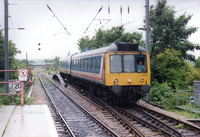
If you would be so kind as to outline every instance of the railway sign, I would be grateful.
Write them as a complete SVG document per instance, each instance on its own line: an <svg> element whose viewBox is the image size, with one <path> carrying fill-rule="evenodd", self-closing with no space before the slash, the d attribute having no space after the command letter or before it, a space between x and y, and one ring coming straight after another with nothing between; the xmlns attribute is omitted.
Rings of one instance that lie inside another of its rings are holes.
<svg viewBox="0 0 200 137"><path fill-rule="evenodd" d="M20 82L15 82L17 83L12 83L12 89L16 92L20 92L22 90L22 86Z"/></svg>
<svg viewBox="0 0 200 137"><path fill-rule="evenodd" d="M27 70L26 70L22 68L23 69L19 70L19 81L27 81Z"/></svg>

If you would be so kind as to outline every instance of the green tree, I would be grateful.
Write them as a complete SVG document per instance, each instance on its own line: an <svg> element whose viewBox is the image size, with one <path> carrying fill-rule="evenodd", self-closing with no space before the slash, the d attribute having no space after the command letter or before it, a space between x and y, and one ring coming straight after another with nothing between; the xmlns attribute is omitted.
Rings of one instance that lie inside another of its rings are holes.
<svg viewBox="0 0 200 137"><path fill-rule="evenodd" d="M189 63L180 58L181 56L181 52L173 49L165 49L164 53L161 53L156 56L156 61L154 61L156 68L154 68L155 72L155 77L160 83L164 83L165 82L170 83L173 88L178 89L185 89L190 85L192 85L194 80L200 80L200 72Z"/></svg>
<svg viewBox="0 0 200 137"><path fill-rule="evenodd" d="M195 60L194 56L187 53L187 51L192 51L195 49L200 49L200 46L192 43L188 41L189 36L197 31L197 27L188 27L187 25L190 20L193 17L190 15L187 16L186 14L181 15L178 17L175 16L176 11L172 8L166 5L168 1L164 0L159 0L156 2L158 2L156 6L151 6L150 13L150 35L152 40L151 43L151 49L152 49L151 53L151 57L153 57L162 52L167 48L172 48L181 52L182 56L182 58L187 59L194 61Z"/></svg>
<svg viewBox="0 0 200 137"><path fill-rule="evenodd" d="M9 41L8 43L9 47L9 68L10 70L14 70L18 69L18 64L16 58L15 60L15 56L19 53L21 53L21 51L17 49L15 44L13 43L11 42L13 41ZM0 70L4 70L5 69L4 60L4 37L2 35L2 31L0 31L0 50L1 48L0 53L0 61L1 65L0 66ZM17 77L17 73L11 72L9 74L9 78L12 79L18 78ZM4 78L4 73L0 73L0 79L3 80Z"/></svg>
<svg viewBox="0 0 200 137"><path fill-rule="evenodd" d="M55 71L57 71L59 68L59 63L60 57L57 57L57 56L53 59L45 59L44 63L45 62L46 63L51 63L51 66L47 67L46 70Z"/></svg>
<svg viewBox="0 0 200 137"><path fill-rule="evenodd" d="M52 63L53 61L53 59L45 59L44 62L47 63Z"/></svg>
<svg viewBox="0 0 200 137"><path fill-rule="evenodd" d="M166 82L167 79L169 79L169 76L172 70L176 70L180 68L183 64L183 60L180 59L181 54L180 52L173 49L167 49L162 53L158 54L156 58L156 66L155 64L156 68L155 69L156 73L155 75L162 79L162 83Z"/></svg>
<svg viewBox="0 0 200 137"><path fill-rule="evenodd" d="M168 71L171 75L176 73L175 72L174 67L169 61L168 64L163 64L163 62L161 66L158 65L158 60L157 55L161 53L163 53L168 49L175 50L179 52L177 56L178 56L183 65L184 60L187 59L192 61L196 60L194 56L190 54L188 54L188 51L192 51L195 49L199 50L200 46L196 44L194 44L189 41L188 40L189 36L197 31L197 27L188 27L187 25L190 20L193 16L184 14L177 17L175 15L176 11L171 7L167 6L167 1L165 0L158 0L156 6L151 6L150 11L150 22L151 52L151 72L152 80L155 78L160 79L164 79L162 78L166 70L165 65L169 69L171 69L171 72ZM170 54L169 54L165 57L170 59L168 60L171 60ZM174 62L175 64L179 64L179 62ZM165 74L165 79L168 74ZM181 73L180 71L177 75ZM159 73L163 73L162 75Z"/></svg>
<svg viewBox="0 0 200 137"><path fill-rule="evenodd" d="M199 56L195 63L195 68L199 68L200 70L200 58Z"/></svg>
<svg viewBox="0 0 200 137"><path fill-rule="evenodd" d="M56 56L53 61L52 65L51 66L51 70L57 71L59 68L59 63L60 57L58 57Z"/></svg>
<svg viewBox="0 0 200 137"><path fill-rule="evenodd" d="M0 50L1 48L0 53L0 62L1 66L0 64L0 70L4 70L5 66L4 68L4 37L2 36L2 32L0 29ZM0 72L0 80L2 81L4 78L4 73L2 72Z"/></svg>
<svg viewBox="0 0 200 137"><path fill-rule="evenodd" d="M120 29L119 27L114 27L109 30L104 30L100 29L96 32L95 36L93 36L90 40L89 36L83 37L82 38L78 40L78 43L80 51L85 51L102 47L110 44L114 42L122 42L137 43L141 46L144 47L145 45L144 41L140 39L142 39L142 34L140 33L135 32L131 33L126 33L125 34L124 29Z"/></svg>
<svg viewBox="0 0 200 137"><path fill-rule="evenodd" d="M21 60L18 59L17 61L18 67L19 69L24 68L24 70L27 66L27 61L25 59Z"/></svg>

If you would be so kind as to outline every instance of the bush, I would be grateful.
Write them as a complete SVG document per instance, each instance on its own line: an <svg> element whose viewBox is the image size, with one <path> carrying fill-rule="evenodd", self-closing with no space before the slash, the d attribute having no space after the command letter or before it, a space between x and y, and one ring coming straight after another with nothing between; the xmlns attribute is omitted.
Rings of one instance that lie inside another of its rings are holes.
<svg viewBox="0 0 200 137"><path fill-rule="evenodd" d="M5 96L0 96L0 106L3 105L21 105L21 95L9 95ZM24 103L25 105L29 105L33 103L34 99L35 98L28 98L26 97L30 89L30 87L25 87L24 94ZM0 89L0 93L5 93L5 86L1 86Z"/></svg>
<svg viewBox="0 0 200 137"><path fill-rule="evenodd" d="M156 81L155 80L152 84L152 86L150 90L150 101L155 104L165 107L167 109L175 108L176 102L176 96L171 87L169 86L170 84L165 82L165 83L160 84Z"/></svg>

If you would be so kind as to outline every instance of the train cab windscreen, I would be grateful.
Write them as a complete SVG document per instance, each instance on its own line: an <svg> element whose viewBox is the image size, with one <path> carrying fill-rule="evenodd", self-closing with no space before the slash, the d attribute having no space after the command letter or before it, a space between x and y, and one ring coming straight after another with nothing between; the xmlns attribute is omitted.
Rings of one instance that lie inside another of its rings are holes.
<svg viewBox="0 0 200 137"><path fill-rule="evenodd" d="M111 55L110 58L110 65L111 73L118 73L122 72L122 66L121 55Z"/></svg>

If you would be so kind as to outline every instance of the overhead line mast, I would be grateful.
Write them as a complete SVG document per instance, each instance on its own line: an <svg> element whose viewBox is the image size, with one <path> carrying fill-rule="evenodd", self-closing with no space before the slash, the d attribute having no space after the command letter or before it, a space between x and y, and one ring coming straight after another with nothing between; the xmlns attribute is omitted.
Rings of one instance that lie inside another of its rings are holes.
<svg viewBox="0 0 200 137"><path fill-rule="evenodd" d="M146 4L145 8L146 14L146 28L145 26L146 34L146 48L149 53L150 56L150 47L149 32L149 0L146 0ZM146 95L146 100L148 103L150 99L150 95L148 92ZM149 62L150 64L150 59Z"/></svg>
<svg viewBox="0 0 200 137"><path fill-rule="evenodd" d="M4 17L5 21L4 19L5 26L5 43L4 47L5 45L4 54L5 66L5 70L9 70L9 51L8 36L8 0L5 0L4 2L5 14L4 12L5 16L4 15L5 19ZM9 80L9 71L6 71L5 74L5 82L8 82ZM6 93L9 93L9 85L7 84L5 84Z"/></svg>

